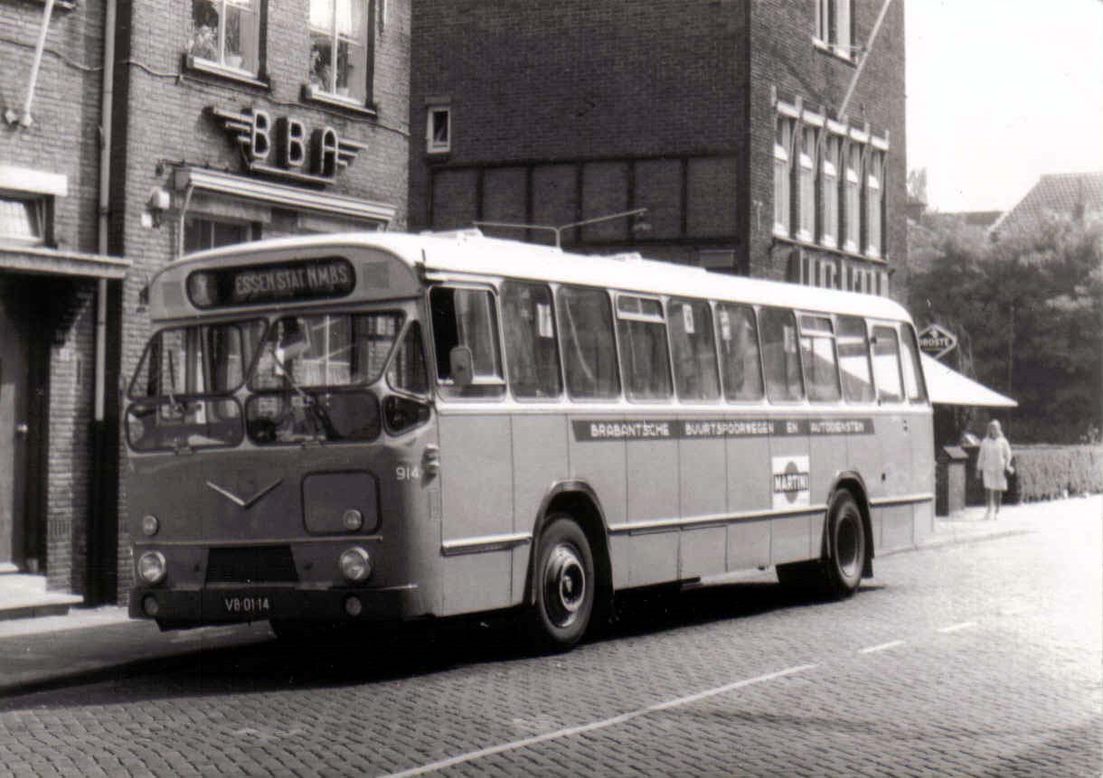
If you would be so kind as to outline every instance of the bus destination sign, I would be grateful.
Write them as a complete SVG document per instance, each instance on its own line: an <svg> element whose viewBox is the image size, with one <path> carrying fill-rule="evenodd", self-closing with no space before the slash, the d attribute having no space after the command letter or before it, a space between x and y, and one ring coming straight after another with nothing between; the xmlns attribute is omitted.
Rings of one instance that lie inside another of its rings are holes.
<svg viewBox="0 0 1103 778"><path fill-rule="evenodd" d="M189 275L187 281L188 298L198 308L203 309L331 299L350 295L355 287L355 272L350 262L337 256L300 261L196 271Z"/></svg>

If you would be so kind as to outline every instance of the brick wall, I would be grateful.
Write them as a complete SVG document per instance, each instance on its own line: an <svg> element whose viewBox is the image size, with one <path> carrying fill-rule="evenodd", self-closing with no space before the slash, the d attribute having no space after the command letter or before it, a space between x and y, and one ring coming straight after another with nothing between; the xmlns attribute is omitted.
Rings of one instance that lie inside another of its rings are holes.
<svg viewBox="0 0 1103 778"><path fill-rule="evenodd" d="M807 103L823 106L830 112L839 109L856 68L854 64L813 46L815 27L815 3L784 0L757 0L752 11L750 69L750 157L749 198L756 214L749 220L749 259L752 275L785 281L792 245L775 241L772 235L774 173L773 169L774 109L772 89L787 97L799 96ZM877 135L889 132L890 144L886 167L886 242L893 295L902 300L906 269L905 203L906 195L905 75L904 2L892 2L847 111L851 124L868 124ZM884 0L854 0L855 44L867 42Z"/></svg>
<svg viewBox="0 0 1103 778"><path fill-rule="evenodd" d="M84 279L41 278L24 286L31 302L27 321L35 327L32 348L41 349L47 365L42 383L33 389L47 392L46 417L40 430L46 439L42 484L49 588L85 592L85 540L88 534L90 481L93 475L88 439L92 408L92 374L94 363L94 282ZM102 3L80 3L71 11L55 5L31 111L34 123L28 127L0 124L0 164L65 175L69 194L53 199L52 241L61 249L95 253L97 241L97 207L103 19ZM5 30L0 45L0 111L22 109L43 11L43 4L0 1L0 29Z"/></svg>
<svg viewBox="0 0 1103 778"><path fill-rule="evenodd" d="M378 110L375 119L339 108L326 107L302 100L302 87L308 80L310 53L307 0L267 2L266 55L261 71L269 86L248 86L232 80L193 72L183 65L191 30L191 4L165 0L124 2L121 11L130 63L121 75L125 100L116 124L123 146L121 199L114 205L115 238L135 264L121 292L120 379L127 380L139 361L151 325L139 306L139 293L155 272L173 259L177 238L177 225L173 209L159 227L149 229L140 223L152 188L172 189L172 173L177 165L207 166L245 175L237 143L204 112L208 106L237 111L252 108L268 111L272 117L293 116L310 128L333 127L341 137L367 144L350 166L339 173L327 192L390 204L398 209L391 229L406 228L410 33L410 0L388 0L386 25L376 38L372 94ZM119 485L119 594L123 598L132 580L125 488ZM183 197L176 191L172 209L180 207ZM120 455L125 463L126 452L120 445Z"/></svg>
<svg viewBox="0 0 1103 778"><path fill-rule="evenodd" d="M692 258L695 241L733 233L735 201L734 158L742 144L738 127L745 18L744 3L731 0L656 0L645 3L575 0L550 5L511 0L420 0L415 6L412 80L411 225L415 228L467 227L474 218L555 225L635 207L649 207L650 233L631 237L626 221L585 228L580 236L584 244L606 250L634 248L686 261ZM450 154L427 156L424 140L427 102L449 105L452 117L452 148ZM699 207L703 200L722 199L717 209ZM520 164L506 171L490 166L514 161ZM517 231L499 234L521 238Z"/></svg>

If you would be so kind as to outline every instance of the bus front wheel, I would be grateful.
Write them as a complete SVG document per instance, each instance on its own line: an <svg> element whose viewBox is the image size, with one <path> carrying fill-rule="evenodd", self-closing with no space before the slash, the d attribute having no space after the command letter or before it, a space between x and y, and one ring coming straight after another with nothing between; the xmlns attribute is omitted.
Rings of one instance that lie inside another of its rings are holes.
<svg viewBox="0 0 1103 778"><path fill-rule="evenodd" d="M545 530L541 533L533 575L534 596L530 622L531 631L538 647L548 650L564 650L574 645L585 633L590 621L594 606L595 578L593 557L589 542L584 532L572 518L562 515L550 518Z"/></svg>
<svg viewBox="0 0 1103 778"><path fill-rule="evenodd" d="M824 550L821 559L811 561L777 566L778 578L782 584L832 599L841 599L851 596L859 587L865 563L866 539L861 511L853 495L849 491L842 490L835 493L829 507L825 524Z"/></svg>

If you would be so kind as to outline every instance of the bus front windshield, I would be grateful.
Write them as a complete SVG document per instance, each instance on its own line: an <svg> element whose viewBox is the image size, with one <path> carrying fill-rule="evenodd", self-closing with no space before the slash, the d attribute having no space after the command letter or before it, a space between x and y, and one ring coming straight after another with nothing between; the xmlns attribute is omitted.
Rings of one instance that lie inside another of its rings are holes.
<svg viewBox="0 0 1103 778"><path fill-rule="evenodd" d="M378 436L381 427L379 406L375 396L363 389L380 377L402 325L402 315L392 312L348 315L319 314L282 317L274 322L261 346L255 369L249 381L250 397L246 406L246 426L250 440L259 445L303 442L311 439L360 441L371 440Z"/></svg>
<svg viewBox="0 0 1103 778"><path fill-rule="evenodd" d="M294 444L315 441L364 441L376 439L381 430L379 402L366 387L379 379L402 328L403 315L393 311L356 314L306 314L278 317L269 324L263 319L169 328L153 335L129 390L131 405L127 413L127 434L132 447L140 451L168 450L238 445L246 435L256 445Z"/></svg>

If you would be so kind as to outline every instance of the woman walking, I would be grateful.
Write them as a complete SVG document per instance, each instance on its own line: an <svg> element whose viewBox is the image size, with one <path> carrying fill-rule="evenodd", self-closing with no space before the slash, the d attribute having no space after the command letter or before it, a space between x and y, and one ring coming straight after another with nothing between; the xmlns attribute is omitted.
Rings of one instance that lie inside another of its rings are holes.
<svg viewBox="0 0 1103 778"><path fill-rule="evenodd" d="M1011 462L1012 455L1009 443L1003 434L999 422L993 419L987 426L987 435L981 444L977 462L977 476L982 479L986 494L986 509L985 520L998 517L1003 492L1008 488L1007 475L1014 472Z"/></svg>

